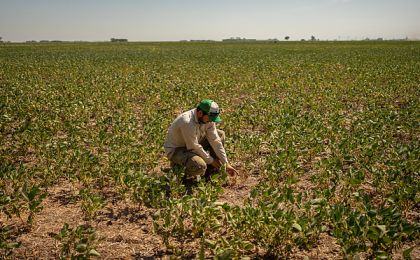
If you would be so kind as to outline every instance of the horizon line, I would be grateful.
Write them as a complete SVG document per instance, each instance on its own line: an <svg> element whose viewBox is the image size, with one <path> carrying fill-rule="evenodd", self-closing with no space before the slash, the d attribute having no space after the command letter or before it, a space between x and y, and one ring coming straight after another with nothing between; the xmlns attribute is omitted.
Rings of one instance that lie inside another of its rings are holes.
<svg viewBox="0 0 420 260"><path fill-rule="evenodd" d="M63 40L57 39L49 40L45 39L41 40L32 40L16 41L0 40L0 43L137 43L168 42L215 42L238 43L267 42L329 42L333 41L338 42L344 42L359 41L363 42L374 41L420 41L420 38L411 38L407 37L403 38L389 38L381 37L373 38L367 37L363 39L314 39L316 40L303 38L301 39L289 39L291 40L272 38L274 39L257 39L245 38L237 39L227 38L219 40L209 39L196 39L174 40L130 40L126 38L111 38L108 40ZM115 39L117 41L112 41L111 39Z"/></svg>

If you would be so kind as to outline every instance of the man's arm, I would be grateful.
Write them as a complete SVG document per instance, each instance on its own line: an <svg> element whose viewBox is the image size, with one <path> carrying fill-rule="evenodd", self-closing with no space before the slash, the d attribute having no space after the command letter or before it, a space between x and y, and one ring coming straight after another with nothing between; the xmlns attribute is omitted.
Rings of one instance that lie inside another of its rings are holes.
<svg viewBox="0 0 420 260"><path fill-rule="evenodd" d="M216 155L223 165L228 163L226 152L222 143L221 139L218 134L216 128L215 123L211 123L209 127L206 130L206 136L208 141Z"/></svg>
<svg viewBox="0 0 420 260"><path fill-rule="evenodd" d="M215 167L218 168L222 165L226 163L226 170L230 176L233 176L238 174L237 170L232 167L229 163L227 157L226 152L222 143L221 139L218 134L217 131L216 127L214 123L212 123L212 124L207 130L207 138L214 151L219 159L220 160L216 159L215 161L220 161L219 167Z"/></svg>

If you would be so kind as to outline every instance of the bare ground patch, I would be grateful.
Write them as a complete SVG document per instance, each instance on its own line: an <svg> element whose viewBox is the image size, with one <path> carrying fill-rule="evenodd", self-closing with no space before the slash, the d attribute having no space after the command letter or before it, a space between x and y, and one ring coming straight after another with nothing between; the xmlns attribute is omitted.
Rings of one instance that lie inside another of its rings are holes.
<svg viewBox="0 0 420 260"><path fill-rule="evenodd" d="M222 203L226 203L232 206L243 206L246 199L248 198L251 191L259 182L259 176L252 175L248 177L243 177L241 176L237 177L236 182L224 188L224 193L220 196L218 201Z"/></svg>
<svg viewBox="0 0 420 260"><path fill-rule="evenodd" d="M162 256L163 248L160 238L152 233L152 220L150 216L152 210L138 206L128 200L110 200L93 221L84 221L83 214L80 208L80 202L77 198L79 187L67 181L49 189L49 196L43 202L43 211L36 215L36 221L30 231L19 236L18 241L22 242L21 247L15 250L13 256L18 259L57 259L60 249L60 243L53 238L54 234L59 232L64 223L68 223L71 228L75 228L80 225L87 224L95 228L99 241L97 250L101 255L100 259L132 259L153 258L158 256Z"/></svg>
<svg viewBox="0 0 420 260"><path fill-rule="evenodd" d="M101 255L100 259L167 259L173 256L173 251L166 249L160 237L153 232L153 221L151 217L155 210L150 208L140 206L127 199L119 197L117 193L109 192L105 189L107 204L97 215L94 220L85 221L80 206L81 201L78 196L80 185L65 181L49 189L49 195L43 202L43 210L36 215L35 222L31 230L20 229L20 233L17 240L22 242L22 246L14 251L13 258L18 259L57 259L61 248L60 243L53 238L53 233L58 233L64 223L68 223L73 229L79 225L88 224L95 228L99 240L96 249ZM341 249L335 238L326 233L322 233L313 247L305 250L294 249L290 255L290 259L341 259ZM252 174L247 177L239 176L235 185L225 187L224 192L219 198L219 202L225 202L234 206L243 206L251 191L260 180L261 176ZM195 258L199 250L197 239L191 238L181 241L174 237L171 243L178 247L184 244L184 257L189 258ZM404 245L394 251L393 259L402 259L402 252L410 247L414 247L411 255L413 259L419 259L420 253L418 240ZM299 188L310 188L305 179ZM11 219L12 223L23 223L18 219Z"/></svg>

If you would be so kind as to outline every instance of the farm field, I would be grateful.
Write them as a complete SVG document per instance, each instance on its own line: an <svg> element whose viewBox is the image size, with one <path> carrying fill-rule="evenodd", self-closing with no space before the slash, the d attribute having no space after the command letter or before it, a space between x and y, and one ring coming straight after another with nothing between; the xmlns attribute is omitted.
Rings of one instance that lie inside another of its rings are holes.
<svg viewBox="0 0 420 260"><path fill-rule="evenodd" d="M31 258L41 259L79 257L104 259L201 258L233 259L243 257L273 259L340 259L345 258L420 259L420 201L419 189L420 91L420 42L382 42L182 43L85 43L0 44L0 258L20 259ZM226 150L231 163L240 173L236 179L229 179L224 171L188 189L182 183L180 169L171 169L162 149L167 128L179 113L193 108L204 98L214 99L222 109L220 129L226 132Z"/></svg>

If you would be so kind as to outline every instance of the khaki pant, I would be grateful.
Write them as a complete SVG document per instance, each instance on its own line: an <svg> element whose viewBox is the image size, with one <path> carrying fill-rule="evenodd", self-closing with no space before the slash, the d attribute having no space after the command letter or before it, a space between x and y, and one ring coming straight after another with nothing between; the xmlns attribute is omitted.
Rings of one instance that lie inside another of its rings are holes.
<svg viewBox="0 0 420 260"><path fill-rule="evenodd" d="M180 147L175 150L173 155L170 160L172 165L177 165L185 167L185 177L188 179L194 179L198 176L202 176L206 173L207 165L203 159L192 151L186 149L186 147ZM215 153L207 139L206 138L200 143L204 149L210 152L210 154L213 158L217 158ZM223 145L224 145L225 135L224 131L220 130L217 130L218 134L221 139Z"/></svg>

